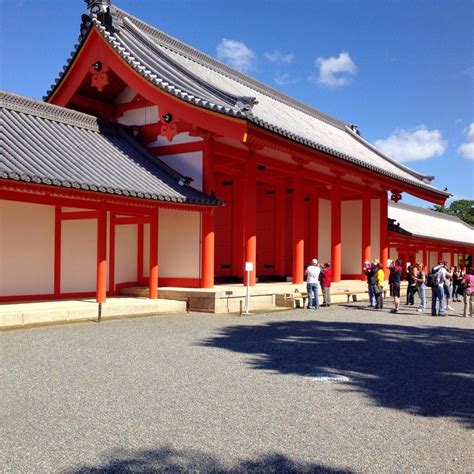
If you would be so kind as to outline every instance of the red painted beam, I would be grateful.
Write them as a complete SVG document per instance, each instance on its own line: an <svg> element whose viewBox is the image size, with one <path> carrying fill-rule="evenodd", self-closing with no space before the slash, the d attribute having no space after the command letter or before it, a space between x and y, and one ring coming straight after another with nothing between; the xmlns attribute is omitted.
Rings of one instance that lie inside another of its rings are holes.
<svg viewBox="0 0 474 474"><path fill-rule="evenodd" d="M202 141L195 141L197 142L182 143L173 145L173 144L168 145L151 147L146 147L152 154L159 156L173 155L177 154L188 153L203 151L204 146Z"/></svg>

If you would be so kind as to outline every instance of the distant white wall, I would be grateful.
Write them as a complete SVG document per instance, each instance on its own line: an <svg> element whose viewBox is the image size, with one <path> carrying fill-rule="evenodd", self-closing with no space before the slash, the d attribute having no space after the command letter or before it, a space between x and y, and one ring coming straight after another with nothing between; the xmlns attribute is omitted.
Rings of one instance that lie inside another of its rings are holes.
<svg viewBox="0 0 474 474"><path fill-rule="evenodd" d="M350 201L342 201L341 206L341 235L342 261L341 270L342 274L348 274L353 275L361 273L362 251L362 201L358 200L352 200Z"/></svg>
<svg viewBox="0 0 474 474"><path fill-rule="evenodd" d="M431 268L437 264L438 262L438 252L436 251L430 251L429 254L429 268L426 270L429 272Z"/></svg>
<svg viewBox="0 0 474 474"><path fill-rule="evenodd" d="M97 254L97 219L89 219L87 220L71 220L62 222L61 253L61 293L78 292L92 292L96 290Z"/></svg>
<svg viewBox="0 0 474 474"><path fill-rule="evenodd" d="M170 141L165 137L161 135L156 137L158 138L153 142L148 144L147 146L151 146L156 147L173 145L180 144L195 142L203 141L204 140L200 137L189 136L189 132L183 132L174 136L172 140Z"/></svg>
<svg viewBox="0 0 474 474"><path fill-rule="evenodd" d="M53 206L31 204L0 200L0 296L44 294L50 294L54 292L54 234L55 210Z"/></svg>
<svg viewBox="0 0 474 474"><path fill-rule="evenodd" d="M371 243L371 255L372 259L380 259L380 199L371 199L371 238L370 236Z"/></svg>
<svg viewBox="0 0 474 474"><path fill-rule="evenodd" d="M159 265L159 277L180 278L200 278L200 214L196 212L189 212L160 209L159 218L159 251L158 255Z"/></svg>
<svg viewBox="0 0 474 474"><path fill-rule="evenodd" d="M416 262L419 262L424 263L423 260L423 252L421 251L416 251Z"/></svg>
<svg viewBox="0 0 474 474"><path fill-rule="evenodd" d="M202 190L202 172L203 166L202 161L202 151L186 153L172 155L168 155L160 157L160 160L164 162L181 174L193 178L191 185L194 189Z"/></svg>
<svg viewBox="0 0 474 474"><path fill-rule="evenodd" d="M136 281L137 277L137 237L138 225L116 225L115 230L115 284L126 282Z"/></svg>
<svg viewBox="0 0 474 474"><path fill-rule="evenodd" d="M448 263L449 266L451 263L451 253L449 252L444 252L442 255L442 256L443 261L449 262Z"/></svg>
<svg viewBox="0 0 474 474"><path fill-rule="evenodd" d="M318 231L319 235L318 244L318 254L317 258L322 262L328 261L329 263L331 260L331 201L324 199L319 199L319 227Z"/></svg>
<svg viewBox="0 0 474 474"><path fill-rule="evenodd" d="M126 125L131 126L135 125L138 126L156 123L159 121L159 111L158 106L153 106L149 107L142 107L144 108L130 110L125 112L122 117L118 118L116 122Z"/></svg>

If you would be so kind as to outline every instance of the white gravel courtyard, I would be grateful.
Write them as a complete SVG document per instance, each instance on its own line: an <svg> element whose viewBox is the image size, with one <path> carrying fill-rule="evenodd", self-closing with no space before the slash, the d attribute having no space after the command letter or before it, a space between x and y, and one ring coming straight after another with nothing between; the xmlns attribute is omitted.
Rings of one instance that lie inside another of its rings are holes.
<svg viewBox="0 0 474 474"><path fill-rule="evenodd" d="M474 425L474 319L455 316L436 318L403 309L399 315L367 310L360 303L313 310L296 310L240 317L199 314L163 316L2 332L2 472L17 473L48 472L84 473L212 471L257 472L473 472L472 429Z"/></svg>

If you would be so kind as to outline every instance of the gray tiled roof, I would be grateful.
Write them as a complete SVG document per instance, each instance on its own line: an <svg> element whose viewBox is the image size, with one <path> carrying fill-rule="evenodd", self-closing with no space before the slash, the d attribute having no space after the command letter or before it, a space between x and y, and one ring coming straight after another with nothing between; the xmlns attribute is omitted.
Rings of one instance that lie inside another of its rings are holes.
<svg viewBox="0 0 474 474"><path fill-rule="evenodd" d="M427 183L431 180L383 154L356 134L344 123L320 112L227 66L147 24L118 8L113 6L111 10L114 20L114 28L92 17L89 25L83 25L82 32L76 51L87 34L89 28L93 25L125 61L148 81L187 102L225 114L245 119L275 133L312 148L378 173L435 193L443 197L448 197L449 193L440 190ZM66 72L74 56L74 52L65 68ZM65 72L56 80L58 85ZM55 85L46 98L55 90ZM242 107L243 102L251 105ZM250 98L254 98L256 103L252 103Z"/></svg>
<svg viewBox="0 0 474 474"><path fill-rule="evenodd" d="M401 227L417 237L423 237L436 240L442 240L458 242L474 246L474 228L457 217L432 210L406 204L389 202L388 207L388 217L394 219L399 223Z"/></svg>
<svg viewBox="0 0 474 474"><path fill-rule="evenodd" d="M217 205L221 203L187 185L178 184L184 177L153 156L133 138L125 127L100 120L95 117L0 90L0 121L1 127L0 178L50 185L167 202L206 205Z"/></svg>

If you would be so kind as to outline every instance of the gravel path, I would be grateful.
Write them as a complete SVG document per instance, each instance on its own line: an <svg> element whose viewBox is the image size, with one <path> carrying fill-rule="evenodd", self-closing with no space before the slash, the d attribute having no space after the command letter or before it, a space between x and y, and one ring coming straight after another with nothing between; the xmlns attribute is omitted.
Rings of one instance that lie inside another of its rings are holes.
<svg viewBox="0 0 474 474"><path fill-rule="evenodd" d="M474 472L472 434L474 423L474 319L457 317L435 318L403 309L399 315L365 309L361 304L309 310L297 310L241 317L198 314L165 316L59 326L1 333L2 345L2 471L15 473L52 472L94 472L213 471L420 472Z"/></svg>

